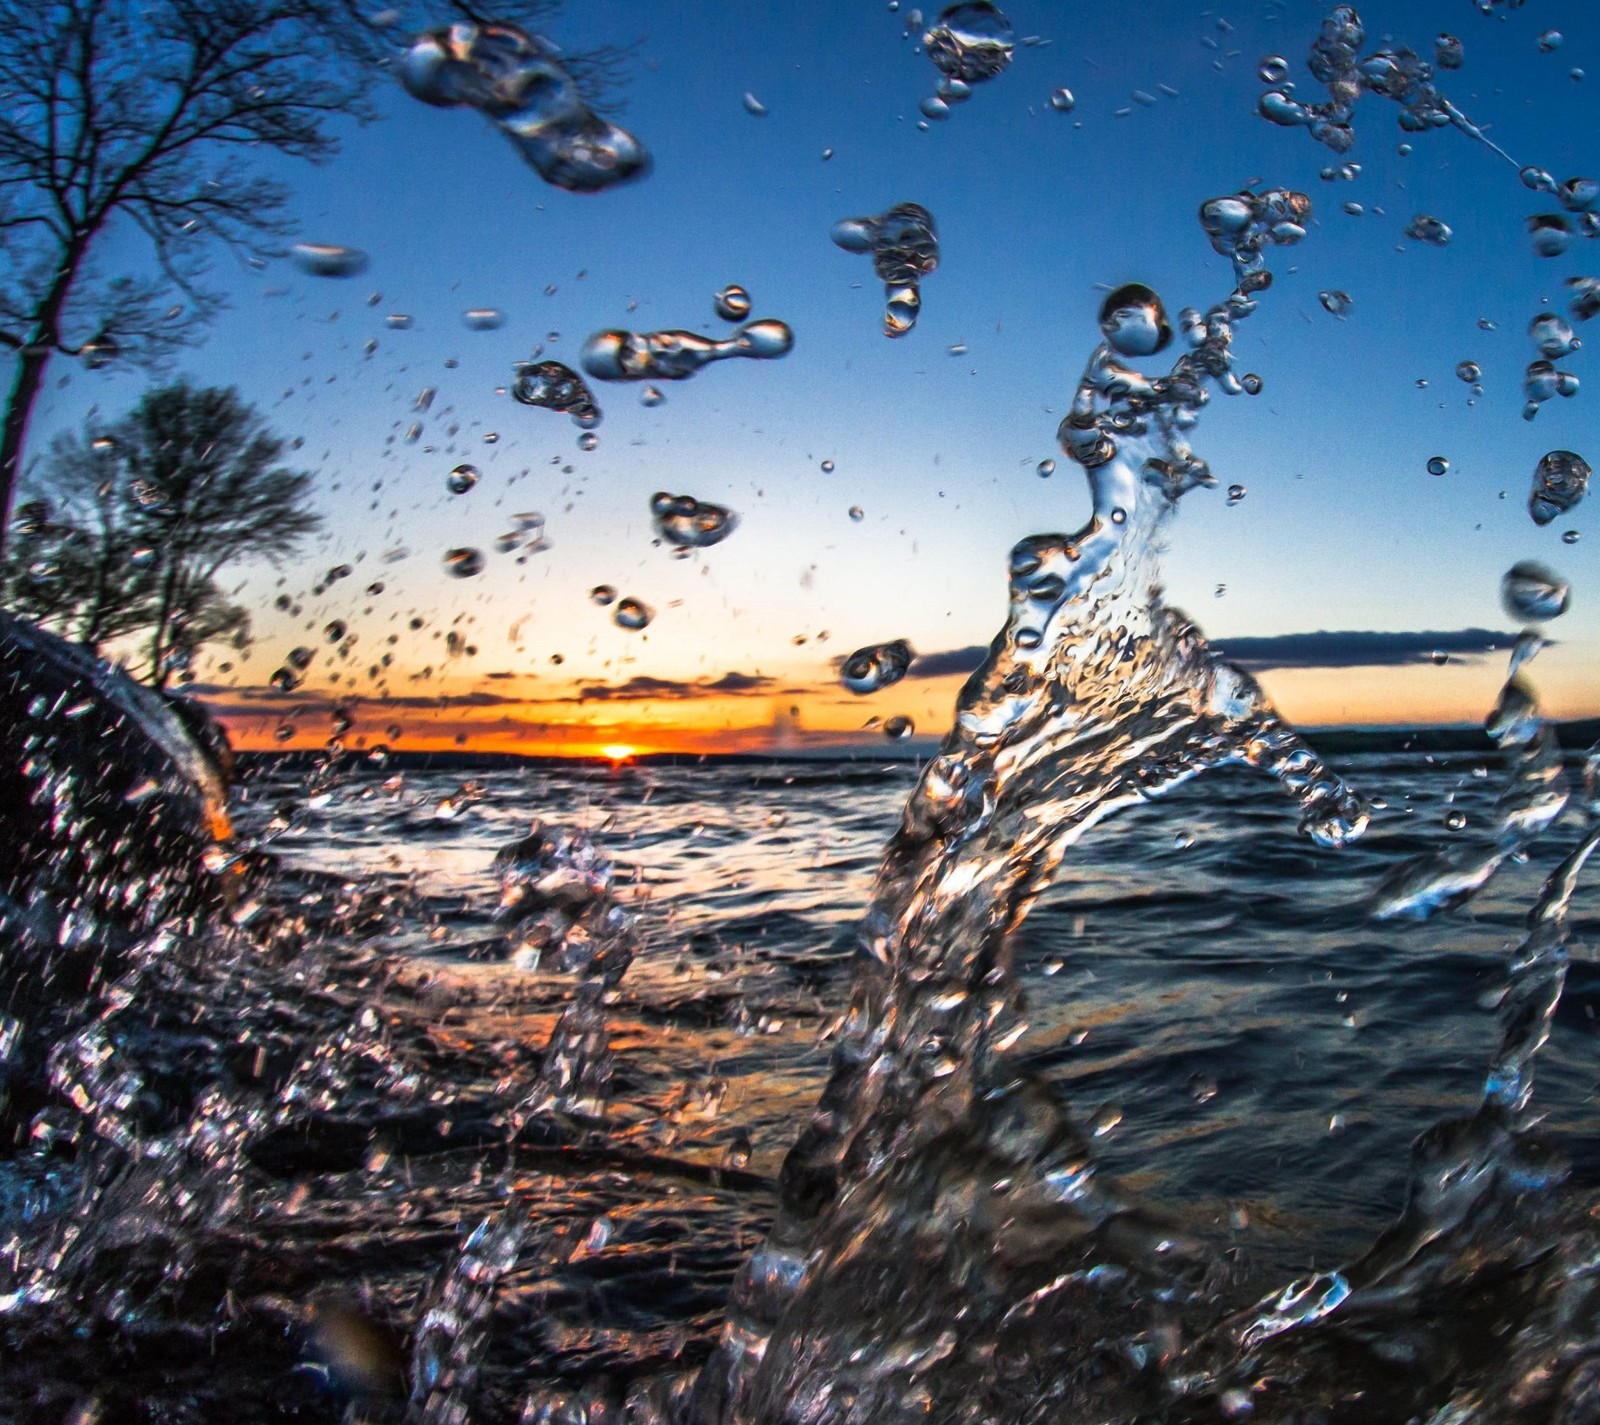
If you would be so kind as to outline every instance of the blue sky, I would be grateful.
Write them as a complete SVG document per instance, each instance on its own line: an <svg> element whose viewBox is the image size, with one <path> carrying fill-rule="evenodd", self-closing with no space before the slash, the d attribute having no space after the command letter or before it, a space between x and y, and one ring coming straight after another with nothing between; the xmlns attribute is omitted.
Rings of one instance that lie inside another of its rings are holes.
<svg viewBox="0 0 1600 1425"><path fill-rule="evenodd" d="M1146 281L1175 309L1219 301L1232 283L1194 218L1201 201L1255 181L1304 189L1315 204L1310 237L1272 263L1278 280L1236 342L1263 395L1213 400L1193 438L1223 487L1186 498L1166 561L1170 596L1218 640L1308 631L1500 629L1498 577L1517 558L1542 557L1574 581L1574 604L1535 670L1558 712L1600 712L1590 506L1539 530L1525 512L1531 470L1544 451L1564 446L1596 458L1594 349L1563 362L1587 387L1524 423L1520 385L1532 315L1565 306L1564 279L1600 270L1600 250L1579 237L1564 259L1537 259L1522 226L1554 201L1526 190L1506 162L1453 130L1402 135L1394 106L1368 96L1357 109L1356 180L1322 181L1335 154L1255 115L1261 58L1283 54L1304 97L1323 97L1302 64L1326 5L1287 0L1225 6L1008 3L1018 36L1040 37L944 123L918 127L937 74L883 1L792 6L729 0L571 4L546 27L567 48L636 43L620 118L654 153L654 172L629 188L580 197L547 186L477 114L429 109L383 81L380 123L350 130L333 164L290 169L300 238L362 247L371 267L353 280L315 279L282 260L257 273L217 260L232 306L180 368L202 381L238 384L317 472L327 537L283 588L302 592L332 563L359 567L293 620L262 614L260 648L231 676L259 684L309 626L344 617L363 633L359 661L397 631L395 687L432 664L418 691L471 691L493 671L531 700L561 696L563 681L712 680L734 671L801 689L826 683L830 657L898 636L926 654L988 641L1004 615L1004 553L1023 535L1082 523L1083 478L1055 448L1054 430L1091 348L1102 284ZM1463 39L1467 64L1440 86L1514 156L1564 177L1599 173L1600 16L1579 0L1544 0L1486 18L1471 0L1393 0L1361 6L1371 47L1385 34L1429 54L1441 29ZM613 325L722 331L710 298L731 281L796 332L786 360L719 363L643 407L637 386L595 386L606 416L592 453L564 417L515 405L499 390L535 346L572 365L587 334ZM1468 659L1442 668L1296 674L1277 691L1290 712L1314 721L1372 721L1375 706L1464 719L1486 711L1502 669ZM913 334L886 341L871 263L830 243L831 224L919 201L937 218L943 251ZM743 520L726 544L683 562L652 546L647 499L658 488L731 505ZM112 413L133 402L142 382L78 371L41 406L32 449L95 403ZM523 564L491 550L510 512L543 511L552 548ZM658 609L646 635L617 630L586 593L602 581ZM454 545L482 546L489 566L476 580L446 579L439 560ZM1418 211L1450 223L1455 240L1441 250L1402 237ZM947 722L949 686L928 684L914 715L928 732ZM832 714L818 692L810 722L906 710L888 696ZM448 495L444 476L462 459L484 472L471 495ZM454 626L478 645L476 659L448 661L436 636ZM467 331L460 312L487 305L507 313L499 331ZM1462 359L1483 367L1481 397L1452 374ZM1318 305L1325 288L1354 299L1342 321ZM1062 85L1078 100L1067 115L1047 103ZM264 601L279 590L265 573L246 592ZM1554 26L1565 41L1547 54L1536 37ZM1425 472L1433 454L1451 460L1443 479ZM426 415L412 409L424 387L438 390Z"/></svg>

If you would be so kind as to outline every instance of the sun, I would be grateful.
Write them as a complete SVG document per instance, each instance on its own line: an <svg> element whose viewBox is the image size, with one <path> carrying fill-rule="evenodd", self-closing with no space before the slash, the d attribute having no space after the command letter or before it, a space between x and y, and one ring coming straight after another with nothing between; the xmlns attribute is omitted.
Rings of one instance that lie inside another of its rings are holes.
<svg viewBox="0 0 1600 1425"><path fill-rule="evenodd" d="M618 763L629 760L638 752L635 747L624 744L609 744L601 747L600 750L603 755L614 763Z"/></svg>

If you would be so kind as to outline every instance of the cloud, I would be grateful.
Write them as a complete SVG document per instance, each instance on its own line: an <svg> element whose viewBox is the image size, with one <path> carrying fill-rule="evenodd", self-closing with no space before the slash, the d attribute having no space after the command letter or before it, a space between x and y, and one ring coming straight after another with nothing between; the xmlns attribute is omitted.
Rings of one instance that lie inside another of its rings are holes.
<svg viewBox="0 0 1600 1425"><path fill-rule="evenodd" d="M1211 645L1233 662L1250 669L1389 666L1428 662L1436 652L1457 657L1477 657L1510 647L1515 635L1479 628L1444 631L1320 631L1261 637L1215 638Z"/></svg>
<svg viewBox="0 0 1600 1425"><path fill-rule="evenodd" d="M637 675L620 684L584 684L579 687L576 701L626 701L685 700L703 696L742 696L766 691L774 681L767 677L736 672L729 672L713 682L689 682Z"/></svg>
<svg viewBox="0 0 1600 1425"><path fill-rule="evenodd" d="M702 690L709 693L727 693L738 694L762 692L769 689L774 680L770 677L733 672L729 672L714 682L702 685Z"/></svg>

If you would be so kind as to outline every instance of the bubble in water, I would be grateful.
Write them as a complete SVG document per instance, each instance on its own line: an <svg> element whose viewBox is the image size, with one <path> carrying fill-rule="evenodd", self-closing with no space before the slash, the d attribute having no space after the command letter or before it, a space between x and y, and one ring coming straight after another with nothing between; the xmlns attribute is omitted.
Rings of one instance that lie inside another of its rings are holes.
<svg viewBox="0 0 1600 1425"><path fill-rule="evenodd" d="M718 544L734 531L738 523L738 516L729 509L713 503L700 501L691 496L657 492L650 499L650 509L657 534L666 542L680 549L705 548Z"/></svg>
<svg viewBox="0 0 1600 1425"><path fill-rule="evenodd" d="M1435 40L1435 62L1441 69L1456 70L1461 69L1464 58L1464 47L1460 39L1447 33L1440 33Z"/></svg>
<svg viewBox="0 0 1600 1425"><path fill-rule="evenodd" d="M840 680L844 687L859 695L866 695L896 684L905 677L914 656L913 651L904 639L859 648L843 661L840 667Z"/></svg>
<svg viewBox="0 0 1600 1425"><path fill-rule="evenodd" d="M729 284L715 294L713 302L716 315L724 321L739 322L747 318L752 308L752 301L746 289L736 284Z"/></svg>
<svg viewBox="0 0 1600 1425"><path fill-rule="evenodd" d="M444 557L444 562L447 572L454 577L461 578L473 577L481 573L484 566L484 557L479 549L468 547L451 548Z"/></svg>
<svg viewBox="0 0 1600 1425"><path fill-rule="evenodd" d="M1139 283L1129 283L1110 293L1102 304L1098 323L1108 346L1121 355L1140 357L1159 353L1170 344L1173 332L1160 297L1149 287Z"/></svg>
<svg viewBox="0 0 1600 1425"><path fill-rule="evenodd" d="M985 0L971 0L948 7L923 37L925 53L942 74L970 85L992 79L1008 67L1013 57L1015 34L1010 22L998 8Z"/></svg>
<svg viewBox="0 0 1600 1425"><path fill-rule="evenodd" d="M890 740L903 740L909 737L914 733L915 727L912 719L903 715L889 717L883 724L882 730L885 737Z"/></svg>
<svg viewBox="0 0 1600 1425"><path fill-rule="evenodd" d="M1242 502L1247 494L1247 488L1241 484L1233 484L1228 487L1226 503L1230 506L1235 506Z"/></svg>
<svg viewBox="0 0 1600 1425"><path fill-rule="evenodd" d="M1530 217L1526 224L1533 250L1538 256L1546 258L1558 257L1566 252L1570 244L1572 234L1568 220L1560 214L1544 214Z"/></svg>
<svg viewBox="0 0 1600 1425"><path fill-rule="evenodd" d="M1041 478L1049 478L1056 470L1056 461L1047 458L1037 463L1036 474Z"/></svg>
<svg viewBox="0 0 1600 1425"><path fill-rule="evenodd" d="M1429 458L1426 467L1429 474L1436 477L1444 476L1449 469L1450 463L1448 459L1440 454Z"/></svg>
<svg viewBox="0 0 1600 1425"><path fill-rule="evenodd" d="M1456 377L1467 384L1476 384L1481 380L1482 372L1478 364L1464 359L1456 365L1455 371Z"/></svg>
<svg viewBox="0 0 1600 1425"><path fill-rule="evenodd" d="M1570 588L1567 582L1544 565L1534 561L1522 561L1513 566L1503 577L1501 593L1502 604L1509 616L1525 622L1541 622L1558 617L1567 610L1570 599Z"/></svg>
<svg viewBox="0 0 1600 1425"><path fill-rule="evenodd" d="M370 263L367 254L359 249L339 245L301 242L290 247L290 257L301 270L311 275L327 277L350 277L364 272Z"/></svg>
<svg viewBox="0 0 1600 1425"><path fill-rule="evenodd" d="M1553 359L1563 357L1579 349L1581 342L1565 319L1555 313L1544 313L1531 319L1528 330L1530 338L1542 357Z"/></svg>
<svg viewBox="0 0 1600 1425"><path fill-rule="evenodd" d="M742 97L743 107L748 114L757 117L765 117L768 113L768 109L753 93L745 92Z"/></svg>
<svg viewBox="0 0 1600 1425"><path fill-rule="evenodd" d="M613 621L618 627L632 631L642 630L648 626L654 617L654 610L638 599L631 597L625 597L618 601L612 615Z"/></svg>
<svg viewBox="0 0 1600 1425"><path fill-rule="evenodd" d="M1559 49L1564 41L1564 37L1560 31L1554 29L1550 29L1541 33L1538 38L1538 45L1541 52L1549 53Z"/></svg>
<svg viewBox="0 0 1600 1425"><path fill-rule="evenodd" d="M1060 113L1067 113L1072 111L1076 105L1075 97L1070 90L1064 87L1056 88L1051 94L1049 101L1051 108Z"/></svg>
<svg viewBox="0 0 1600 1425"><path fill-rule="evenodd" d="M1324 309L1336 316L1343 317L1353 305L1353 301L1349 294L1341 290L1333 289L1319 292L1319 300Z"/></svg>
<svg viewBox="0 0 1600 1425"><path fill-rule="evenodd" d="M728 339L716 340L683 330L666 330L644 334L614 328L596 333L585 342L580 359L586 372L606 381L685 380L710 363L730 358L774 359L786 356L793 346L793 333L786 323L772 319L764 319L744 324Z"/></svg>
<svg viewBox="0 0 1600 1425"><path fill-rule="evenodd" d="M1440 220L1425 213L1418 213L1404 231L1405 236L1413 240L1439 247L1447 245L1453 237L1452 229Z"/></svg>
<svg viewBox="0 0 1600 1425"><path fill-rule="evenodd" d="M577 373L561 362L549 360L539 361L530 360L516 364L514 381L510 393L515 400L522 404L547 408L570 415L576 424L588 428L599 425L602 414L585 382Z"/></svg>
<svg viewBox="0 0 1600 1425"><path fill-rule="evenodd" d="M470 330L485 331L496 330L504 324L504 314L501 310L493 308L472 308L463 312L463 322Z"/></svg>
<svg viewBox="0 0 1600 1425"><path fill-rule="evenodd" d="M506 22L476 24L464 22L426 32L417 38L399 64L401 83L415 98L437 107L472 106L491 120L546 182L573 192L591 193L646 175L651 167L648 152L631 133L591 112L552 46Z"/></svg>
<svg viewBox="0 0 1600 1425"><path fill-rule="evenodd" d="M1258 65L1257 75L1263 83L1275 85L1283 83L1288 77L1290 70L1289 62L1281 56L1265 56Z"/></svg>
<svg viewBox="0 0 1600 1425"><path fill-rule="evenodd" d="M611 604L616 600L617 592L615 588L608 584L601 584L591 588L589 596L595 604L603 607Z"/></svg>
<svg viewBox="0 0 1600 1425"><path fill-rule="evenodd" d="M875 273L885 285L886 307L884 321L885 336L902 337L914 327L920 310L920 280L938 267L939 245L935 221L927 209L916 203L900 203L879 216L844 219L834 225L831 236L835 244L846 251L872 253Z"/></svg>
<svg viewBox="0 0 1600 1425"><path fill-rule="evenodd" d="M1580 456L1569 450L1558 449L1547 452L1539 461L1535 469L1529 501L1530 516L1537 525L1545 526L1577 506L1584 497L1592 471L1588 463Z"/></svg>
<svg viewBox="0 0 1600 1425"><path fill-rule="evenodd" d="M472 464L459 464L447 476L447 487L452 494L464 494L472 490L479 481L479 471Z"/></svg>

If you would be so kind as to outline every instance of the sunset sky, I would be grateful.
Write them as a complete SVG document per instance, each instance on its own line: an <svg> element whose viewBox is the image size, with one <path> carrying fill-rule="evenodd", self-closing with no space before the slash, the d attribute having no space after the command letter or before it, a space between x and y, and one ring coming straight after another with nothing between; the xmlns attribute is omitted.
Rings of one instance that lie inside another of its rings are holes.
<svg viewBox="0 0 1600 1425"><path fill-rule="evenodd" d="M1121 7L1017 0L1004 6L1021 40L1013 65L940 123L918 124L938 74L884 0L784 6L736 0L596 0L552 14L547 32L568 50L632 44L619 118L654 154L654 172L634 185L586 197L549 187L478 114L427 108L384 79L376 124L349 127L341 156L323 168L290 167L300 240L362 248L371 265L356 278L310 277L285 259L254 271L220 255L213 275L232 305L178 369L205 384L237 384L316 473L325 535L294 567L239 570L240 598L256 611L253 647L207 653L197 683L244 746L320 746L336 702L354 713L353 742L531 752L882 749L868 719L911 716L922 748L947 729L956 688L1005 617L1005 553L1022 535L1077 527L1087 514L1082 474L1055 449L1054 431L1091 349L1104 286L1147 281L1176 309L1221 300L1232 280L1194 218L1202 200L1259 182L1305 189L1315 205L1310 237L1272 262L1279 279L1235 344L1263 394L1212 401L1192 439L1221 484L1186 498L1165 560L1169 599L1255 668L1289 717L1308 725L1480 721L1495 697L1513 629L1497 604L1500 574L1517 559L1542 558L1573 581L1573 606L1532 671L1543 702L1559 717L1600 713L1600 614L1588 504L1540 529L1525 508L1533 466L1552 447L1597 457L1594 351L1563 361L1587 389L1521 419L1528 319L1566 306L1565 279L1600 269L1600 250L1578 237L1564 258L1535 257L1524 224L1556 203L1522 186L1513 165L1454 130L1403 135L1393 106L1369 95L1356 111L1355 179L1323 181L1333 152L1255 115L1263 56L1286 56L1303 98L1322 100L1303 63L1327 4L1301 0ZM1486 18L1470 0L1377 0L1361 7L1372 49L1386 34L1429 55L1441 29L1461 37L1467 62L1440 87L1518 161L1567 176L1600 173L1600 15L1588 0L1547 0ZM639 385L592 383L605 415L592 452L571 420L508 399L513 364L536 350L572 365L591 331L680 327L721 335L711 296L732 281L796 332L788 358L717 363L644 406ZM870 261L831 244L831 224L906 200L934 213L943 245L915 332L890 342ZM57 365L31 440L131 406L145 381ZM653 542L648 499L658 489L730 505L742 521L727 542L683 560ZM905 637L922 657L906 682L865 699L838 685L833 661L863 644ZM656 609L646 631L621 630L588 592L603 583ZM548 550L498 553L494 542L523 510L544 514ZM283 695L267 680L296 645L317 651L302 687ZM1425 211L1455 229L1447 248L1407 241L1404 227ZM441 562L458 545L483 550L484 572L457 580ZM445 477L463 460L482 472L470 494L449 494ZM468 330L464 310L503 309L499 330ZM322 632L335 619L358 638L343 658ZM1482 366L1481 396L1453 374L1464 359ZM1317 300L1335 289L1353 302L1341 319ZM1064 85L1077 99L1069 114L1047 102ZM1286 637L1320 630L1352 635L1307 643Z"/></svg>

